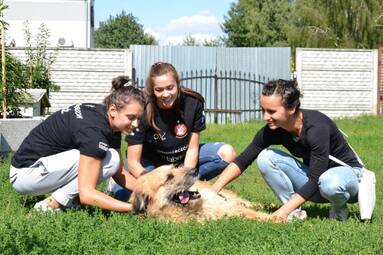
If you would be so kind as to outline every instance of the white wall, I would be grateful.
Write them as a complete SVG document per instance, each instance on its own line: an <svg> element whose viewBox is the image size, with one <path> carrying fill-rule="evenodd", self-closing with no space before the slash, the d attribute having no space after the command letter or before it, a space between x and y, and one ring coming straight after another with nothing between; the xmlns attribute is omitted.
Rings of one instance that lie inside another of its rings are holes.
<svg viewBox="0 0 383 255"><path fill-rule="evenodd" d="M302 108L313 109L319 110L332 117L355 116L363 114L377 114L378 104L377 96L378 88L377 76L378 60L378 50L330 49L317 49L297 48L296 53L296 61L297 81L303 93Z"/></svg>
<svg viewBox="0 0 383 255"><path fill-rule="evenodd" d="M8 0L6 2L9 7L4 12L4 18L9 24L9 28L6 33L7 43L15 42L17 47L21 47L25 46L24 22L28 20L31 33L34 37L38 33L38 29L43 22L46 25L51 33L50 40L50 46L56 46L60 38L64 38L66 43L61 46L69 47L84 48L93 47L93 37L94 23L92 20L93 17L91 13L93 9L93 0L23 0Z"/></svg>

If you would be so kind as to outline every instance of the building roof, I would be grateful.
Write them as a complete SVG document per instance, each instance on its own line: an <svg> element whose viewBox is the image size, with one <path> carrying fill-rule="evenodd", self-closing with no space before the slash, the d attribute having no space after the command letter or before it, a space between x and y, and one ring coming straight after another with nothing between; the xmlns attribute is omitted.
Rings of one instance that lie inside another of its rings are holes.
<svg viewBox="0 0 383 255"><path fill-rule="evenodd" d="M45 94L46 94L46 90L44 89L26 89L26 92L30 94L32 97L34 102L36 102L40 101Z"/></svg>
<svg viewBox="0 0 383 255"><path fill-rule="evenodd" d="M42 105L45 107L50 107L49 99L47 93L45 89L26 89L25 92L27 92L32 98L31 97L32 101L31 103L36 103L41 101Z"/></svg>

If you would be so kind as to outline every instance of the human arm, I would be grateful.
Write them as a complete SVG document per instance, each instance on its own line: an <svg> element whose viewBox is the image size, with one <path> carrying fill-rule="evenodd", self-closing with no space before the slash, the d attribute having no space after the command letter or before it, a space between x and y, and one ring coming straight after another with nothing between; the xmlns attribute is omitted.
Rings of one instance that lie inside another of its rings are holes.
<svg viewBox="0 0 383 255"><path fill-rule="evenodd" d="M184 162L184 166L191 167L196 167L198 162L199 148L199 133L193 132L191 133L191 137L188 144L188 149L187 149L185 158Z"/></svg>
<svg viewBox="0 0 383 255"><path fill-rule="evenodd" d="M216 192L219 192L222 188L235 179L241 174L241 171L239 167L234 163L230 163L224 170L220 175L216 181L212 186L211 189Z"/></svg>
<svg viewBox="0 0 383 255"><path fill-rule="evenodd" d="M272 214L272 218L287 220L289 214L297 208L301 206L306 200L300 195L296 193L285 203L285 204Z"/></svg>
<svg viewBox="0 0 383 255"><path fill-rule="evenodd" d="M137 178L146 172L145 171L145 170L141 163L141 158L142 154L143 146L142 144L137 144L133 145L128 145L127 150L127 162L129 170L129 171L133 176Z"/></svg>
<svg viewBox="0 0 383 255"><path fill-rule="evenodd" d="M190 138L187 145L188 145L184 161L184 166L192 167L196 167L198 163L199 157L199 148L200 132L206 129L206 125L204 113L203 111L204 107L203 102L198 100L194 99L190 101L185 98L186 102L185 104L187 108L184 110L187 114L186 121L190 134ZM193 122L187 122L191 120Z"/></svg>
<svg viewBox="0 0 383 255"><path fill-rule="evenodd" d="M118 170L113 177L117 184L124 187L129 190L135 191L139 189L140 186L138 182L137 183L137 178L130 173L129 171L125 171L122 166L118 169Z"/></svg>
<svg viewBox="0 0 383 255"><path fill-rule="evenodd" d="M97 190L96 188L101 169L101 160L93 157L80 154L79 167L78 174L79 196L81 204L100 207L100 208L113 211L124 212L128 212L132 211L132 205L128 203L117 200ZM121 172L121 165L119 170Z"/></svg>
<svg viewBox="0 0 383 255"><path fill-rule="evenodd" d="M261 151L269 145L263 141L265 128L261 128L263 129L259 130L253 140L247 147L233 162L228 165L220 175L212 187L212 190L218 192L226 185L238 177L241 173L247 169L249 165L253 162Z"/></svg>
<svg viewBox="0 0 383 255"><path fill-rule="evenodd" d="M147 143L146 139L148 136L148 125L146 119L146 114L145 112L137 127L139 128L135 128L133 132L124 136L127 144L127 151L126 151L128 170L132 175L137 178L145 173L145 168L141 165L142 154L144 149L144 145Z"/></svg>

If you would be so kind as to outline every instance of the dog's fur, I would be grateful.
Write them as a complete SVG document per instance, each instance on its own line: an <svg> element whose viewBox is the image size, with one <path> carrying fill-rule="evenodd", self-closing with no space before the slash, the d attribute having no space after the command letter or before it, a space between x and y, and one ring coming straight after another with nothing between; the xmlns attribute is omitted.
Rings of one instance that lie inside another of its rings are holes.
<svg viewBox="0 0 383 255"><path fill-rule="evenodd" d="M270 220L271 218L269 214L256 211L251 208L251 202L240 198L234 193L228 190L223 190L218 194L212 191L208 182L198 181L198 173L196 169L181 167L177 168L170 165L166 165L157 168L151 172L141 176L138 180L141 185L140 190L133 193L130 201L133 203L135 213L144 213L148 216L170 221L183 222L193 219L199 221L203 221L209 219L217 219L235 216L258 220Z"/></svg>

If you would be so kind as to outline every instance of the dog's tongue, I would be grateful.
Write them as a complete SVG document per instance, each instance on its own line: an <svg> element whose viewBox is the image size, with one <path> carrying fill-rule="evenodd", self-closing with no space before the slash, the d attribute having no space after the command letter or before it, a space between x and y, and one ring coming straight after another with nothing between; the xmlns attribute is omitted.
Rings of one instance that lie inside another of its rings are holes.
<svg viewBox="0 0 383 255"><path fill-rule="evenodd" d="M190 196L189 198L189 193L186 191L179 194L179 199L182 204L184 204L188 203Z"/></svg>

